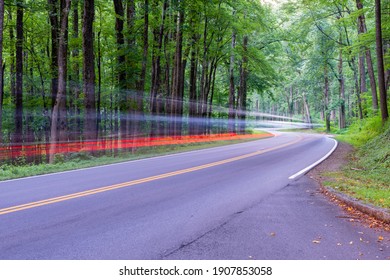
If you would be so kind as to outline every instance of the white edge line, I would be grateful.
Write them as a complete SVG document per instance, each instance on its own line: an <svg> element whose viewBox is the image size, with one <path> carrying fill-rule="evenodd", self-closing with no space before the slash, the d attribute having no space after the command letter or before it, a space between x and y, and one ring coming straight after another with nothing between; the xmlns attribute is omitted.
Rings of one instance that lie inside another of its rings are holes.
<svg viewBox="0 0 390 280"><path fill-rule="evenodd" d="M56 172L44 174L30 176L26 177L11 179L0 181L0 185L4 183L10 182L30 179L51 176L69 173L82 171L91 169L95 169L102 168L110 166L122 165L132 163L151 160L178 156L186 154L196 153L196 152L212 150L226 147L227 146L234 146L244 144L248 142L238 143L225 145L216 147L206 148L202 148L190 151L182 152L158 156L153 156L141 159L127 160L120 162L95 166L90 167L86 167L78 169ZM268 138L261 138L253 141L263 140ZM276 134L270 133L274 135L269 138L272 138L276 136Z"/></svg>
<svg viewBox="0 0 390 280"><path fill-rule="evenodd" d="M327 138L333 140L335 143L333 147L330 152L329 152L323 157L322 158L311 165L296 173L288 178L288 179L293 180L302 175L306 173L313 168L322 162L326 159L334 152L338 145L338 143L335 139L331 138Z"/></svg>

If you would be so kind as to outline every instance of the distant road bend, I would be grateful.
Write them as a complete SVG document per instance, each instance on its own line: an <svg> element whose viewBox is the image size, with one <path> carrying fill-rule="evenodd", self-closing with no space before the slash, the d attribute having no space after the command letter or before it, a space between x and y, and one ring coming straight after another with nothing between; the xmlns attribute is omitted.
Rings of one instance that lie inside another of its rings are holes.
<svg viewBox="0 0 390 280"><path fill-rule="evenodd" d="M313 249L312 239L318 238L318 226L332 224L333 229L329 234L329 241L336 246L337 232L345 232L343 238L355 238L356 230L349 223L336 218L338 209L318 195L311 195L316 190L305 176L297 181L288 178L326 156L335 146L335 140L323 136L292 133L281 133L274 137L245 143L73 171L0 182L0 259L162 259L166 258L183 259L246 259L250 256L263 259L340 258L357 258L360 248L337 251L328 246L318 246ZM376 248L370 247L365 255L369 258L377 258ZM380 258L386 258L382 249ZM278 239L284 232L285 238ZM376 233L370 233L372 239ZM269 242L270 235L274 242ZM298 240L291 244L290 240Z"/></svg>

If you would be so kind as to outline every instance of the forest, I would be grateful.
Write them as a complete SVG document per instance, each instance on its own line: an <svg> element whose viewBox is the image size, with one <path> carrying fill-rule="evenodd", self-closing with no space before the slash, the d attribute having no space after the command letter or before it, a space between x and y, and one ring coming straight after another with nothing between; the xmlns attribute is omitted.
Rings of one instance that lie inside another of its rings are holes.
<svg viewBox="0 0 390 280"><path fill-rule="evenodd" d="M297 122L309 125L323 124L327 132L334 130L342 131L356 120L377 117L384 123L388 120L388 93L390 81L390 1L338 0L302 0L282 1L240 0L0 0L0 59L2 66L0 81L0 160L11 163L22 157L32 163L55 162L56 153L90 151L88 147L99 147L100 153L113 154L126 147L123 143L149 138L210 135L227 133L246 134L249 127L262 120Z"/></svg>

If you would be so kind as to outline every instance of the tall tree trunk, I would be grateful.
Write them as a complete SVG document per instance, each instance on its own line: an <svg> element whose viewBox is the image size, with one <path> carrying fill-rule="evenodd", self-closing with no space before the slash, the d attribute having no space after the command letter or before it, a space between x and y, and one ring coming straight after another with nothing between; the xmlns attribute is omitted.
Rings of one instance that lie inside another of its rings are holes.
<svg viewBox="0 0 390 280"><path fill-rule="evenodd" d="M303 102L306 118L306 123L308 123L310 128L312 127L312 119L311 117L309 105L307 99L307 95L306 97L305 93L302 93L302 96Z"/></svg>
<svg viewBox="0 0 390 280"><path fill-rule="evenodd" d="M2 0L0 2L0 144L4 143L3 142L3 137L2 132L3 134L2 125L2 116L3 106L4 86L4 77L3 56L3 37L4 17L4 1Z"/></svg>
<svg viewBox="0 0 390 280"><path fill-rule="evenodd" d="M58 140L65 140L63 139L59 139L60 132L64 130L65 123L66 105L66 94L67 86L66 88L67 58L67 44L66 35L68 27L68 16L70 8L71 0L60 0L65 2L61 4L61 13L60 28L58 50L58 90L52 112L51 124L50 149L49 163L53 163L55 158L56 150L56 145L58 142Z"/></svg>
<svg viewBox="0 0 390 280"><path fill-rule="evenodd" d="M190 63L190 77L189 100L189 122L190 120L189 129L189 133L190 135L195 134L197 134L197 98L197 68L198 62L197 55L197 45L196 47L198 37L194 33L192 40L192 47Z"/></svg>
<svg viewBox="0 0 390 280"><path fill-rule="evenodd" d="M136 15L135 4L134 0L126 0L126 13L127 33L126 40L127 56L125 57L126 67L126 96L124 101L126 104L126 112L127 116L126 131L127 135L134 134L134 119L132 118L134 114L134 105L136 102L134 94L136 87L136 74L137 68L136 63L138 63L138 51L136 45L136 32L135 27Z"/></svg>
<svg viewBox="0 0 390 280"><path fill-rule="evenodd" d="M159 109L161 106L162 99L161 88L161 55L162 51L166 12L168 6L168 2L169 1L165 0L162 9L161 22L160 26L155 28L154 32L154 39L152 59L152 71L151 84L150 105L150 109L152 116L151 128L150 137L162 135L162 131L160 131Z"/></svg>
<svg viewBox="0 0 390 280"><path fill-rule="evenodd" d="M71 0L69 2L69 7L67 7L68 3L67 2L68 0L60 0L60 6L61 12L60 23L65 25L64 30L62 25L60 25L60 32L64 32L58 35L64 37L59 40L59 44L63 42L63 49L61 50L59 48L59 52L62 51L64 53L60 59L60 53L58 56L58 60L62 59L63 62L58 61L58 64L63 63L63 79L62 84L63 89L61 89L63 97L61 98L59 122L59 141L68 141L68 132L67 109L67 76L68 70L67 72L68 52L68 39L69 35L68 28L68 17L71 5Z"/></svg>
<svg viewBox="0 0 390 280"><path fill-rule="evenodd" d="M58 44L59 40L58 39L59 26L58 13L59 15L58 8L58 0L48 0L49 14L49 18L51 26L51 83L52 105L52 109L54 105L56 100L56 95L58 91Z"/></svg>
<svg viewBox="0 0 390 280"><path fill-rule="evenodd" d="M243 39L243 53L241 70L240 77L239 102L240 100L239 109L240 120L239 125L240 129L239 129L241 134L245 134L246 124L246 109L247 103L246 105L247 93L247 89L248 67L248 58L247 53L248 41L248 37L246 34Z"/></svg>
<svg viewBox="0 0 390 280"><path fill-rule="evenodd" d="M382 36L381 11L381 0L375 0L376 34L376 49L377 57L378 79L378 84L380 96L380 105L382 121L385 122L389 117L387 105L387 95L385 83L384 69L383 48Z"/></svg>
<svg viewBox="0 0 390 280"><path fill-rule="evenodd" d="M23 143L23 34L24 30L23 23L23 17L24 13L23 8L23 0L18 0L17 3L16 29L16 75L15 98L15 103L16 107L15 112L15 124L14 143Z"/></svg>
<svg viewBox="0 0 390 280"><path fill-rule="evenodd" d="M96 123L96 115L95 92L95 78L94 59L93 36L93 27L95 7L94 6L94 0L84 0L83 25L83 91L85 95L85 110L84 133L84 140L94 140L97 138Z"/></svg>
<svg viewBox="0 0 390 280"><path fill-rule="evenodd" d="M324 109L326 128L326 132L330 133L330 120L329 103L329 81L327 64L324 68L324 101L325 101L324 105Z"/></svg>
<svg viewBox="0 0 390 280"><path fill-rule="evenodd" d="M345 107L345 84L343 72L343 63L342 50L340 47L339 54L339 64L338 68L339 72L339 78L338 76L339 84L340 101L339 116L339 128L343 130L346 126Z"/></svg>
<svg viewBox="0 0 390 280"><path fill-rule="evenodd" d="M143 50L141 70L140 77L136 85L136 108L134 112L134 126L133 131L134 135L139 135L142 131L144 123L144 96L146 75L147 61L149 45L148 37L149 23L149 0L144 0L144 15L143 38Z"/></svg>
<svg viewBox="0 0 390 280"><path fill-rule="evenodd" d="M117 59L117 78L120 98L119 99L120 123L120 135L122 139L126 138L128 136L127 133L128 110L127 101L126 78L125 56L124 53L124 37L123 33L124 25L124 10L122 0L114 0L114 7L116 15L115 23L116 39L118 56Z"/></svg>
<svg viewBox="0 0 390 280"><path fill-rule="evenodd" d="M367 65L368 75L369 73L370 84L372 99L372 106L375 112L378 108L378 102L375 77L372 60L371 56L371 52L369 48L365 46L363 52L364 50ZM367 33L367 29L365 21L365 17L363 13L358 17L359 26L358 31L359 34ZM363 10L363 4L361 0L356 0L356 5L359 10ZM362 60L362 58L359 59Z"/></svg>
<svg viewBox="0 0 390 280"><path fill-rule="evenodd" d="M70 136L72 140L80 139L81 126L80 109L78 103L79 98L81 90L80 85L80 67L78 59L79 57L79 49L76 45L72 50L72 56L73 60L72 67L72 73L70 81L71 98L70 99L71 115L72 119L71 126L71 132ZM73 6L73 39L78 40L79 36L79 0L73 0L72 4Z"/></svg>
<svg viewBox="0 0 390 280"><path fill-rule="evenodd" d="M102 134L99 134L100 130L101 120L101 99L102 79L102 60L101 41L101 30L99 30L97 38L98 42L98 57L97 61L98 79L98 88L97 97L96 110L97 120L96 124L97 138L101 138Z"/></svg>
<svg viewBox="0 0 390 280"><path fill-rule="evenodd" d="M390 86L390 68L389 66L387 70L385 70L385 85L386 91L388 91ZM386 56L390 50L390 39L386 40L385 39L384 49L384 53Z"/></svg>
<svg viewBox="0 0 390 280"><path fill-rule="evenodd" d="M176 43L174 61L173 75L172 80L173 80L172 87L172 102L171 107L173 126L173 135L181 135L181 123L180 106L182 105L181 92L181 81L183 73L182 69L183 65L182 57L183 37L183 33L184 13L181 0L179 2L176 29Z"/></svg>
<svg viewBox="0 0 390 280"><path fill-rule="evenodd" d="M235 110L235 91L234 74L234 70L235 58L234 51L236 43L236 34L234 30L232 34L231 47L230 61L229 72L229 103L228 124L228 132L236 132L235 123L235 119L236 115Z"/></svg>
<svg viewBox="0 0 390 280"><path fill-rule="evenodd" d="M356 65L355 59L353 56L348 62L349 66L353 73L354 82L354 86L356 93L357 103L358 115L360 119L362 119L364 118L362 106L362 102L361 97L359 84L358 71Z"/></svg>

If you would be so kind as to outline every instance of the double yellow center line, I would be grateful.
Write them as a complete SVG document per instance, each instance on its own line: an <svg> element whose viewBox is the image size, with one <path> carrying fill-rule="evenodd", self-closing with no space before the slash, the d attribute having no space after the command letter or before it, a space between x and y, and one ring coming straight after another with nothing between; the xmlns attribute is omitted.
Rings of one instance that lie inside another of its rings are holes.
<svg viewBox="0 0 390 280"><path fill-rule="evenodd" d="M163 174L135 180L113 185L93 189L89 190L56 197L37 201L29 203L6 208L0 209L0 215L3 215L28 209L42 206L56 203L64 201L87 196L118 189L158 180L187 173L196 171L220 165L244 159L289 146L294 144L302 140L302 137L299 137L298 139L288 143L274 147L239 156L215 162L194 167L180 170Z"/></svg>

